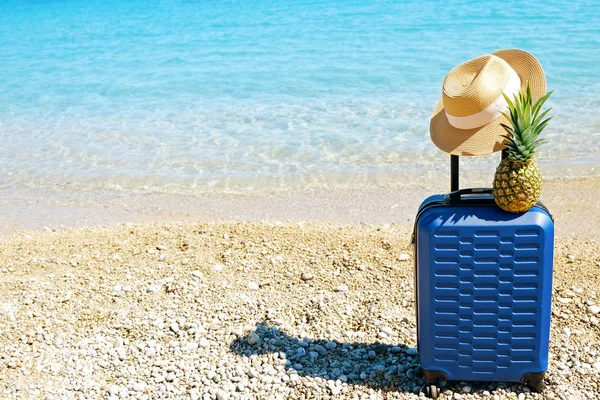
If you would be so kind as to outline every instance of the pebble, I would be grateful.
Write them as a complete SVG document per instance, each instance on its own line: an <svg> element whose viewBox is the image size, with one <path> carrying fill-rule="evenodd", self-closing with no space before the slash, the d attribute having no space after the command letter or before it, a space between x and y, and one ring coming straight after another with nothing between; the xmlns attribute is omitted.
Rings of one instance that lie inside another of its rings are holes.
<svg viewBox="0 0 600 400"><path fill-rule="evenodd" d="M391 327L384 327L379 331L389 336L392 336L394 332Z"/></svg>
<svg viewBox="0 0 600 400"><path fill-rule="evenodd" d="M377 344L373 346L373 347L376 354L386 354L387 352L388 346L385 344Z"/></svg>
<svg viewBox="0 0 600 400"><path fill-rule="evenodd" d="M54 375L59 374L62 368L62 365L59 363L52 363L50 369Z"/></svg>
<svg viewBox="0 0 600 400"><path fill-rule="evenodd" d="M319 353L321 355L325 355L327 354L327 350L322 346L318 344L314 346L315 351Z"/></svg>
<svg viewBox="0 0 600 400"><path fill-rule="evenodd" d="M193 342L188 342L185 346L184 350L185 349L187 351L192 351L198 349L199 345L199 343ZM205 338L204 340L206 340Z"/></svg>
<svg viewBox="0 0 600 400"><path fill-rule="evenodd" d="M325 348L328 350L333 350L337 348L337 343L332 341L325 343Z"/></svg>
<svg viewBox="0 0 600 400"><path fill-rule="evenodd" d="M249 289L254 290L259 290L259 284L257 282L251 281L253 282L249 282L247 286L248 286Z"/></svg>
<svg viewBox="0 0 600 400"><path fill-rule="evenodd" d="M179 332L180 328L178 323L177 322L173 322L169 327L172 332L177 333Z"/></svg>
<svg viewBox="0 0 600 400"><path fill-rule="evenodd" d="M261 339L259 335L257 333L253 332L251 332L248 336L248 342L250 345L254 345L260 343Z"/></svg>
<svg viewBox="0 0 600 400"><path fill-rule="evenodd" d="M572 289L571 290L577 294L582 294L584 290L583 289L582 287L574 286L570 288Z"/></svg>
<svg viewBox="0 0 600 400"><path fill-rule="evenodd" d="M120 391L120 387L116 385L111 385L109 388L108 392L112 395L117 395Z"/></svg>
<svg viewBox="0 0 600 400"><path fill-rule="evenodd" d="M151 293L153 293L159 290L159 286L155 285L150 285L146 287L146 292Z"/></svg>
<svg viewBox="0 0 600 400"><path fill-rule="evenodd" d="M308 281L314 279L314 275L313 274L308 272L305 272L301 274L301 279L304 281Z"/></svg>
<svg viewBox="0 0 600 400"><path fill-rule="evenodd" d="M201 338L198 343L198 345L202 348L208 348L210 347L210 343L208 339L204 338Z"/></svg>
<svg viewBox="0 0 600 400"><path fill-rule="evenodd" d="M565 304L573 302L571 298L558 297L558 301L561 303Z"/></svg>
<svg viewBox="0 0 600 400"><path fill-rule="evenodd" d="M145 390L146 386L146 384L142 382L137 382L132 385L132 389L137 392L141 392Z"/></svg>
<svg viewBox="0 0 600 400"><path fill-rule="evenodd" d="M406 352L406 354L410 356L414 356L418 354L418 352L417 348L408 348Z"/></svg>
<svg viewBox="0 0 600 400"><path fill-rule="evenodd" d="M338 286L337 286L335 290L338 292L345 292L349 290L347 285L340 285Z"/></svg>
<svg viewBox="0 0 600 400"><path fill-rule="evenodd" d="M222 390L218 390L216 394L216 396L217 400L228 400L229 398L229 394L226 392Z"/></svg>
<svg viewBox="0 0 600 400"><path fill-rule="evenodd" d="M223 264L215 264L217 265L213 265L212 270L216 272L219 272L223 270L224 266Z"/></svg>
<svg viewBox="0 0 600 400"><path fill-rule="evenodd" d="M462 392L466 393L470 393L472 389L470 386L463 386L462 388Z"/></svg>
<svg viewBox="0 0 600 400"><path fill-rule="evenodd" d="M403 253L399 255L398 260L402 261L406 261L410 259L410 258L409 254L405 253Z"/></svg>
<svg viewBox="0 0 600 400"><path fill-rule="evenodd" d="M595 305L592 305L587 307L587 313L594 315L600 313L600 307Z"/></svg>

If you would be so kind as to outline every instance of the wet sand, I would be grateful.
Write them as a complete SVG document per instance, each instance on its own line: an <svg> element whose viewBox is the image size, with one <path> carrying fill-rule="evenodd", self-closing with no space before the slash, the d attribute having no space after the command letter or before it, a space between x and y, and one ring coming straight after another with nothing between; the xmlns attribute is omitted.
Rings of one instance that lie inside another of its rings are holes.
<svg viewBox="0 0 600 400"><path fill-rule="evenodd" d="M111 225L128 222L211 221L301 221L385 223L410 224L413 220L420 202L431 194L448 191L446 182L408 182L404 189L372 189L360 191L347 190L249 194L211 194L197 195L102 193L92 197L74 193L69 194L35 190L0 190L0 235L24 229L58 228L62 226L88 226ZM542 199L556 219L557 235L595 237L600 233L600 177L591 179L557 180L544 181ZM482 185L486 182L473 182Z"/></svg>

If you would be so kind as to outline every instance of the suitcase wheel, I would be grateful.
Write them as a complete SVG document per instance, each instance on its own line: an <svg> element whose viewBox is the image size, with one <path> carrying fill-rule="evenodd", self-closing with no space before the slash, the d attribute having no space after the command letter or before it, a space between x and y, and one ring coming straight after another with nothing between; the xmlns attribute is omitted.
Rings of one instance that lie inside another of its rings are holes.
<svg viewBox="0 0 600 400"><path fill-rule="evenodd" d="M545 383L542 381L529 381L525 384L533 391L539 393L543 392L543 391L545 388Z"/></svg>
<svg viewBox="0 0 600 400"><path fill-rule="evenodd" d="M437 385L435 384L431 384L427 386L427 396L434 400L438 398L440 391Z"/></svg>
<svg viewBox="0 0 600 400"><path fill-rule="evenodd" d="M443 372L437 371L433 371L423 370L423 374L426 386L426 395L432 399L437 399L441 391L440 392L439 384L441 380L447 380L447 376Z"/></svg>
<svg viewBox="0 0 600 400"><path fill-rule="evenodd" d="M532 390L539 393L545 389L545 384L543 380L545 373L530 373L522 377L521 383L523 383Z"/></svg>

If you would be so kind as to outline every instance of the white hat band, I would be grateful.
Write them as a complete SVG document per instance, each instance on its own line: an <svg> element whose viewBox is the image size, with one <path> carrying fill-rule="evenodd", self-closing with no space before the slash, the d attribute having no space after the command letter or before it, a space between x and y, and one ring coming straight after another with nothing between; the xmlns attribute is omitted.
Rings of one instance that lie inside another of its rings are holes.
<svg viewBox="0 0 600 400"><path fill-rule="evenodd" d="M500 116L502 112L506 110L508 105L502 94L496 100L483 110L475 114L464 116L453 116L445 112L449 123L455 128L465 130L478 128L491 122ZM503 91L511 100L514 95L519 92L521 85L521 80L516 72L511 68L509 79Z"/></svg>

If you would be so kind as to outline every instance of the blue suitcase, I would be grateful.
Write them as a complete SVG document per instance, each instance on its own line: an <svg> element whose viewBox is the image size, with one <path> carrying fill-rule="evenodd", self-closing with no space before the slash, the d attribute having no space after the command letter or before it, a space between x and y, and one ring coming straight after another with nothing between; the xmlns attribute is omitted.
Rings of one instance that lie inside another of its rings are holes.
<svg viewBox="0 0 600 400"><path fill-rule="evenodd" d="M536 391L543 390L543 377L548 365L554 238L554 220L541 202L525 213L516 214L502 211L495 203L490 189L458 189L458 156L451 156L451 194L431 196L422 203L417 214L413 239L415 246L415 286L418 345L421 366L429 395L437 399L439 380L462 381L508 381L526 384Z"/></svg>

